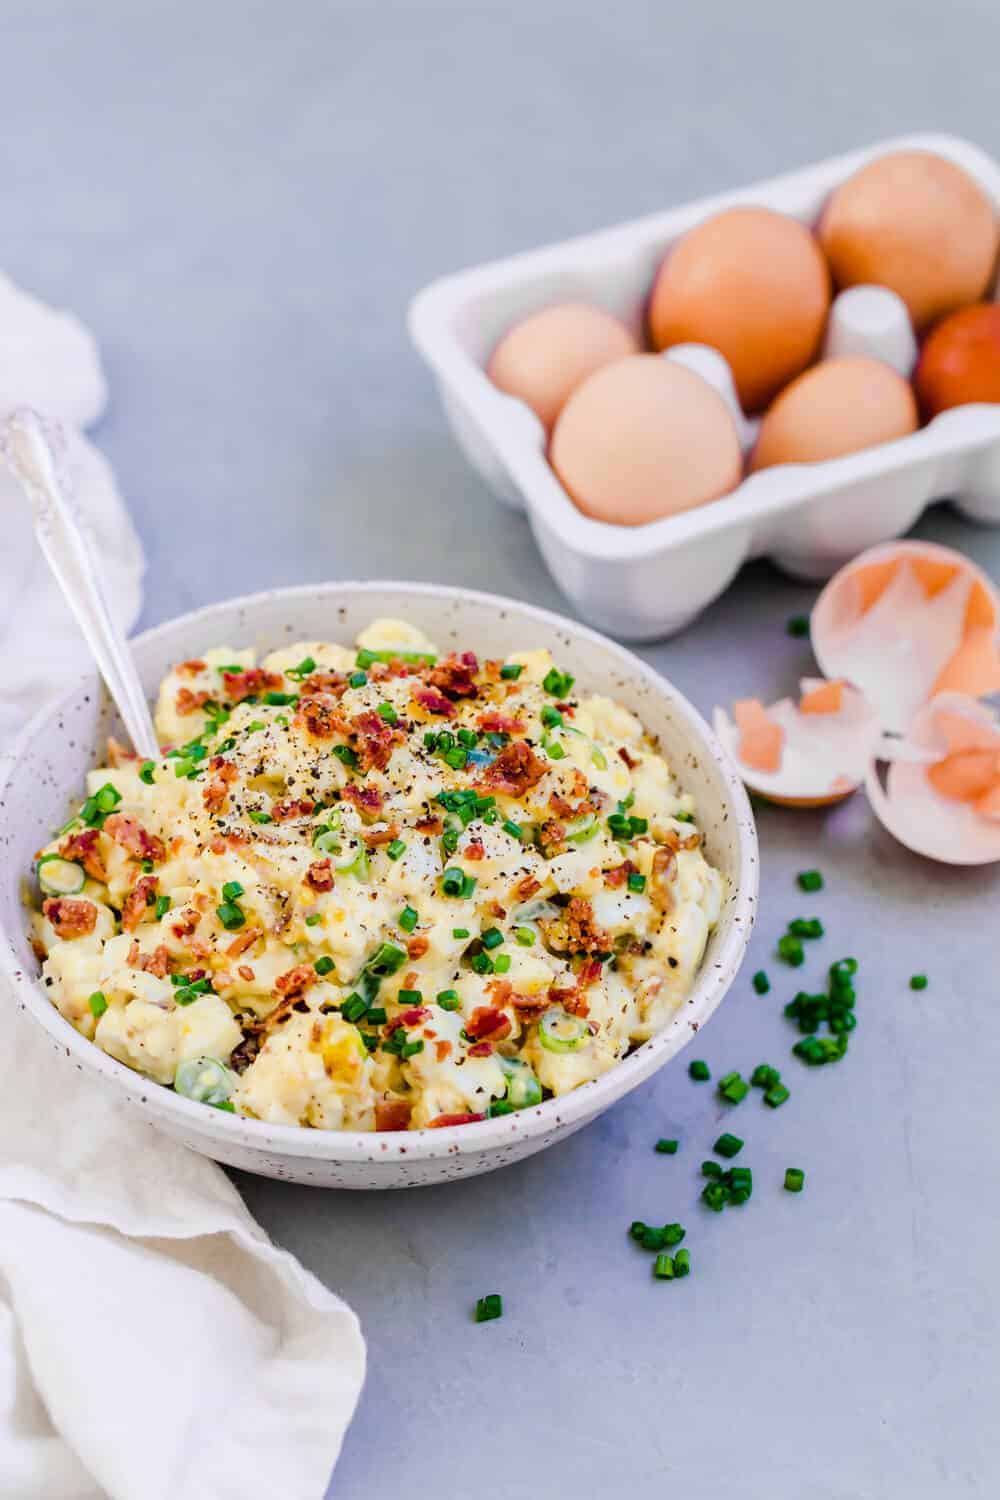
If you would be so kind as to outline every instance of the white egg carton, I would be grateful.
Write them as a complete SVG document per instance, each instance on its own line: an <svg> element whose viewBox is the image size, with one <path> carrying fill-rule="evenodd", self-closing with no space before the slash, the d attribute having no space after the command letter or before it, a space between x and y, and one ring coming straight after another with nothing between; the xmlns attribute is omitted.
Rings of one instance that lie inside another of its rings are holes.
<svg viewBox="0 0 1000 1500"><path fill-rule="evenodd" d="M765 555L798 579L823 579L863 549L905 533L930 503L949 497L967 517L1000 524L1000 405L973 404L946 412L911 436L852 455L812 465L788 465L761 471L717 502L637 528L616 527L587 518L575 508L546 460L545 431L529 407L493 386L483 368L497 340L514 322L557 300L584 300L603 306L640 333L655 271L668 246L708 215L735 204L764 205L814 225L830 192L864 163L893 149L926 148L951 159L977 179L1000 210L1000 163L974 145L950 135L918 134L888 140L767 181L440 279L417 294L408 310L410 335L435 376L458 446L502 500L525 510L548 567L584 617L616 635L635 640L653 639L679 630L723 592L745 561ZM897 298L882 289L837 298L827 341L827 353L868 352L909 373L915 344ZM689 345L681 356L725 392L729 369L715 352ZM744 446L752 444L755 424L740 421Z"/></svg>

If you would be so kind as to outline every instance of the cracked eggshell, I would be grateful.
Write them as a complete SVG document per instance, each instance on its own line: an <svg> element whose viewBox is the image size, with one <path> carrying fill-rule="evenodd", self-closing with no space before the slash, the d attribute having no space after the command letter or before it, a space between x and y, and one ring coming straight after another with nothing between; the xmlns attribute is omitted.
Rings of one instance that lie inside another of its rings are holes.
<svg viewBox="0 0 1000 1500"><path fill-rule="evenodd" d="M989 578L965 557L952 549L925 542L904 540L869 549L836 574L822 591L811 615L811 643L823 674L849 681L870 700L886 729L904 734L920 709L936 694L953 691L976 697L1000 690L1000 653L998 649L1000 597Z"/></svg>
<svg viewBox="0 0 1000 1500"><path fill-rule="evenodd" d="M943 693L919 710L905 739L884 738L873 757L866 776L866 791L875 817L894 838L916 854L950 865L969 866L1000 861L1000 718L978 700L959 693ZM884 778L879 766L887 762Z"/></svg>
<svg viewBox="0 0 1000 1500"><path fill-rule="evenodd" d="M798 703L787 697L765 709L756 699L734 704L732 718L721 707L714 710L714 729L748 788L771 801L787 806L812 807L831 805L851 795L863 783L880 731L877 714L860 692L843 682L806 678L800 682L801 697Z"/></svg>

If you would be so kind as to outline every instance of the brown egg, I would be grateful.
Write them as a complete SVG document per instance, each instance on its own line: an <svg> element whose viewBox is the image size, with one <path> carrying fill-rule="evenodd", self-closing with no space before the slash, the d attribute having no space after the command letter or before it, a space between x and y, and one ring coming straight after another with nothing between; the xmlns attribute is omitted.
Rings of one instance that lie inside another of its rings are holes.
<svg viewBox="0 0 1000 1500"><path fill-rule="evenodd" d="M997 256L998 230L994 206L984 191L962 168L930 152L901 150L868 163L833 192L824 209L818 232L838 289L869 282L890 287L904 300L918 332L946 314L981 298L991 281Z"/></svg>
<svg viewBox="0 0 1000 1500"><path fill-rule="evenodd" d="M725 494L741 481L742 457L734 421L722 398L702 377L657 355L630 356L594 374L572 394L557 422L550 446L550 462L576 505L587 516L613 524L636 526L704 504Z"/></svg>
<svg viewBox="0 0 1000 1500"><path fill-rule="evenodd" d="M581 303L567 303L548 307L512 327L495 348L486 369L490 379L502 390L525 401L534 410L549 432L570 394L596 369L638 351L638 342L622 322L601 308Z"/></svg>
<svg viewBox="0 0 1000 1500"><path fill-rule="evenodd" d="M782 386L808 366L818 355L831 299L829 271L811 232L793 218L761 208L737 207L716 214L690 231L669 251L658 272L650 299L649 318L652 341L659 350L687 341L708 344L720 351L730 363L742 406L750 412L764 407Z"/></svg>
<svg viewBox="0 0 1000 1500"><path fill-rule="evenodd" d="M800 376L781 393L765 415L750 466L754 471L784 463L808 463L834 458L901 437L916 430L918 419L915 397L909 383L886 363L863 357L848 357L826 360Z"/></svg>
<svg viewBox="0 0 1000 1500"><path fill-rule="evenodd" d="M923 346L915 375L915 384L922 411L927 420L944 410L971 402L1000 403L1000 306L993 304L977 304L956 312L936 326Z"/></svg>

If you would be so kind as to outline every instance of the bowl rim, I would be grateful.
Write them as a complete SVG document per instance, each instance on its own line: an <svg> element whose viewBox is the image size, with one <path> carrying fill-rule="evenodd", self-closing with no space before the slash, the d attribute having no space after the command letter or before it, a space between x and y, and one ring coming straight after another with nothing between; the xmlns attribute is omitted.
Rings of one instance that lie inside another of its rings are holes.
<svg viewBox="0 0 1000 1500"><path fill-rule="evenodd" d="M726 934L709 970L703 967L685 1004L664 1027L602 1075L533 1108L461 1125L396 1132L329 1131L269 1122L204 1108L118 1061L82 1035L56 1010L36 975L27 973L18 960L11 933L2 930L0 964L25 1009L58 1049L126 1095L155 1120L174 1121L178 1129L229 1146L303 1159L369 1163L403 1158L411 1163L467 1152L486 1153L517 1138L533 1138L584 1123L653 1074L689 1041L722 1001L742 963L755 920L759 873L757 832L746 790L711 727L683 694L649 664L609 637L554 611L486 591L396 579L359 580L347 579L278 587L215 601L171 618L132 637L131 645L144 647L169 637L178 627L203 622L210 627L213 614L241 610L248 615L267 602L313 598L324 591L362 595L394 590L443 602L472 603L498 612L512 611L550 632L568 632L577 640L590 641L617 657L623 669L644 679L659 698L666 698L717 770L736 831L739 865ZM44 726L66 709L81 688L79 682L38 709L4 755L0 783L0 808L5 806L21 760ZM95 668L91 677L105 691Z"/></svg>

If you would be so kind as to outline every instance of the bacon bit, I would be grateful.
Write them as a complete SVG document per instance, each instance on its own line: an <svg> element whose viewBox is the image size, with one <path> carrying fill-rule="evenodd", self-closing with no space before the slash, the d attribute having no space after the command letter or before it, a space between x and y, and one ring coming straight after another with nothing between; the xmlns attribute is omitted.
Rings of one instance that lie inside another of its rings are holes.
<svg viewBox="0 0 1000 1500"><path fill-rule="evenodd" d="M408 970L403 976L401 983L400 988L405 989L415 989L417 985L417 973L413 970Z"/></svg>
<svg viewBox="0 0 1000 1500"><path fill-rule="evenodd" d="M245 982L249 983L253 981L255 977L255 972L251 966L243 964L237 967L237 973Z"/></svg>
<svg viewBox="0 0 1000 1500"><path fill-rule="evenodd" d="M564 851L566 846L566 827L562 822L555 820L548 820L540 826L538 835L540 847L545 857L550 858L556 854Z"/></svg>
<svg viewBox="0 0 1000 1500"><path fill-rule="evenodd" d="M466 1033L476 1041L490 1039L493 1043L510 1035L511 1027L510 1019L503 1011L491 1006L481 1006L475 1008L465 1024Z"/></svg>
<svg viewBox="0 0 1000 1500"><path fill-rule="evenodd" d="M669 888L676 869L676 856L673 850L661 845L654 853L648 887L649 896L654 908L667 915L673 908L673 898Z"/></svg>
<svg viewBox="0 0 1000 1500"><path fill-rule="evenodd" d="M105 820L104 831L133 857L142 860L150 860L156 863L163 861L166 855L165 847L161 839L148 833L137 821L121 813L113 813Z"/></svg>
<svg viewBox="0 0 1000 1500"><path fill-rule="evenodd" d="M374 830L367 832L363 832L362 837L366 847L376 848L394 841L399 835L399 824L393 823L382 829Z"/></svg>
<svg viewBox="0 0 1000 1500"><path fill-rule="evenodd" d="M603 880L605 885L612 889L618 889L625 885L629 875L635 872L636 867L631 860L627 859L619 865L604 872Z"/></svg>
<svg viewBox="0 0 1000 1500"><path fill-rule="evenodd" d="M523 733L525 726L520 718L491 710L479 715L476 722L479 728L484 732L515 734Z"/></svg>
<svg viewBox="0 0 1000 1500"><path fill-rule="evenodd" d="M478 1057L491 1055L493 1050L492 1042L484 1040L476 1043L468 1048L468 1055Z"/></svg>
<svg viewBox="0 0 1000 1500"><path fill-rule="evenodd" d="M174 668L176 675L183 676L193 677L206 670L206 664L204 660L198 659L191 659L180 663Z"/></svg>
<svg viewBox="0 0 1000 1500"><path fill-rule="evenodd" d="M140 956L135 966L157 978L164 979L169 971L169 956L167 948L163 945L159 945L152 954L144 954ZM133 943L133 948L138 948L137 941Z"/></svg>
<svg viewBox="0 0 1000 1500"><path fill-rule="evenodd" d="M273 992L290 1003L294 1000L300 998L318 979L312 964L300 964L276 978Z"/></svg>
<svg viewBox="0 0 1000 1500"><path fill-rule="evenodd" d="M479 671L478 659L473 652L464 652L459 655L451 653L442 661L428 669L425 674L425 681L433 688L437 688L450 699L477 698L479 690L473 675Z"/></svg>
<svg viewBox="0 0 1000 1500"><path fill-rule="evenodd" d="M514 894L523 900L529 899L542 888L542 883L531 875L525 875L514 885Z"/></svg>
<svg viewBox="0 0 1000 1500"><path fill-rule="evenodd" d="M305 883L318 892L327 892L333 889L334 879L330 858L326 858L312 863L306 872Z"/></svg>
<svg viewBox="0 0 1000 1500"><path fill-rule="evenodd" d="M589 1015L589 1003L579 987L568 989L557 989L553 987L549 992L549 1003L560 1006L570 1014L585 1018Z"/></svg>
<svg viewBox="0 0 1000 1500"><path fill-rule="evenodd" d="M486 853L485 847L479 840L473 840L465 848L463 852L463 857L469 861L478 862L483 860Z"/></svg>
<svg viewBox="0 0 1000 1500"><path fill-rule="evenodd" d="M228 801L230 785L237 779L238 773L236 766L219 755L209 761L209 769L214 773L213 778L203 790L203 799L207 810L213 814L223 811Z"/></svg>
<svg viewBox="0 0 1000 1500"><path fill-rule="evenodd" d="M414 702L427 713L447 718L453 718L456 714L456 710L452 702L433 688L415 688L413 696Z"/></svg>
<svg viewBox="0 0 1000 1500"><path fill-rule="evenodd" d="M617 752L619 756L630 770L636 769L641 763L641 758L637 758L632 756L626 747L620 746Z"/></svg>
<svg viewBox="0 0 1000 1500"><path fill-rule="evenodd" d="M122 926L125 931L134 931L141 921L147 909L154 904L158 885L157 876L145 875L138 879L126 897L122 910Z"/></svg>
<svg viewBox="0 0 1000 1500"><path fill-rule="evenodd" d="M427 951L429 947L429 939L427 935L423 934L418 934L409 938L406 943L406 949L408 957L412 960L416 960L422 957Z"/></svg>
<svg viewBox="0 0 1000 1500"><path fill-rule="evenodd" d="M611 947L611 941L606 931L597 925L591 903L587 898L573 896L564 911L564 917L571 939L579 950L584 952L603 951Z"/></svg>
<svg viewBox="0 0 1000 1500"><path fill-rule="evenodd" d="M464 1113L448 1113L442 1114L429 1121L426 1128L440 1128L467 1124L485 1119L485 1113L466 1112Z"/></svg>
<svg viewBox="0 0 1000 1500"><path fill-rule="evenodd" d="M345 726L337 698L332 695L317 694L310 696L301 696L294 721L316 739L329 739L345 731Z"/></svg>
<svg viewBox="0 0 1000 1500"><path fill-rule="evenodd" d="M375 1105L375 1131L404 1131L408 1129L412 1108L410 1101L404 1099L378 1100Z"/></svg>
<svg viewBox="0 0 1000 1500"><path fill-rule="evenodd" d="M234 937L225 950L227 956L231 958L239 957L257 942L259 938L265 936L262 928L258 926L252 926L245 929Z"/></svg>
<svg viewBox="0 0 1000 1500"><path fill-rule="evenodd" d="M129 967L138 967L140 954L140 947L137 939L134 939L131 944L126 959L126 965Z"/></svg>
<svg viewBox="0 0 1000 1500"><path fill-rule="evenodd" d="M489 910L491 914L501 920L505 918L507 914L506 909L498 900L492 899L489 903Z"/></svg>
<svg viewBox="0 0 1000 1500"><path fill-rule="evenodd" d="M318 672L311 675L302 682L300 691L303 696L310 697L324 694L328 694L338 698L344 695L348 684L346 675L336 671L328 670Z"/></svg>
<svg viewBox="0 0 1000 1500"><path fill-rule="evenodd" d="M250 696L258 695L265 691L281 690L284 682L280 674L271 673L260 668L250 668L237 673L223 672L223 681L226 697L236 705Z"/></svg>
<svg viewBox="0 0 1000 1500"><path fill-rule="evenodd" d="M401 1027L408 1028L418 1024L429 1017L430 1013L427 1007L417 1006L407 1009L388 1022L384 1029L384 1035L388 1036Z"/></svg>
<svg viewBox="0 0 1000 1500"><path fill-rule="evenodd" d="M189 908L184 908L176 914L176 919L171 922L170 929L176 939L180 940L191 935L201 920L200 913Z"/></svg>
<svg viewBox="0 0 1000 1500"><path fill-rule="evenodd" d="M495 761L485 769L482 779L485 785L511 797L521 797L545 775L548 767L532 750L525 740L515 740L501 750Z"/></svg>
<svg viewBox="0 0 1000 1500"><path fill-rule="evenodd" d="M501 671L504 664L502 659L486 659L481 668L483 674L489 683L498 685L502 682Z"/></svg>
<svg viewBox="0 0 1000 1500"><path fill-rule="evenodd" d="M435 816L429 816L416 821L414 825L416 831L425 834L433 836L439 835L443 832L444 824L442 818Z"/></svg>
<svg viewBox="0 0 1000 1500"><path fill-rule="evenodd" d="M137 755L119 742L115 737L109 736L107 742L107 758L109 766L113 768L119 768L123 765L138 759Z"/></svg>
<svg viewBox="0 0 1000 1500"><path fill-rule="evenodd" d="M517 992L513 992L509 998L509 1002L515 1010L529 1020L536 1019L549 1008L550 1003L549 996L541 994L528 995Z"/></svg>
<svg viewBox="0 0 1000 1500"><path fill-rule="evenodd" d="M178 691L175 698L175 708L178 715L188 716L204 707L211 699L211 693L203 690L195 692L183 685Z"/></svg>
<svg viewBox="0 0 1000 1500"><path fill-rule="evenodd" d="M282 801L271 805L271 814L274 821L281 822L310 816L315 811L315 804L313 800L308 798L302 798Z"/></svg>
<svg viewBox="0 0 1000 1500"><path fill-rule="evenodd" d="M360 786L354 783L350 783L341 790L341 798L354 806L365 823L372 823L381 815L384 803L383 793L374 786ZM377 714L371 716L377 718Z"/></svg>
<svg viewBox="0 0 1000 1500"><path fill-rule="evenodd" d="M590 959L582 966L578 978L578 987L585 990L599 981L603 971L603 965L601 959Z"/></svg>
<svg viewBox="0 0 1000 1500"><path fill-rule="evenodd" d="M452 1041L445 1039L435 1041L435 1061L441 1062L450 1055L453 1049Z"/></svg>
<svg viewBox="0 0 1000 1500"><path fill-rule="evenodd" d="M383 771L388 767L393 749L405 739L403 732L397 727L389 725L374 711L365 711L356 715L349 721L352 738L356 741L355 747L362 773L374 768Z"/></svg>
<svg viewBox="0 0 1000 1500"><path fill-rule="evenodd" d="M81 864L86 874L96 881L106 883L107 873L97 842L100 836L98 829L88 829L72 835L59 846L59 855L64 859Z"/></svg>

